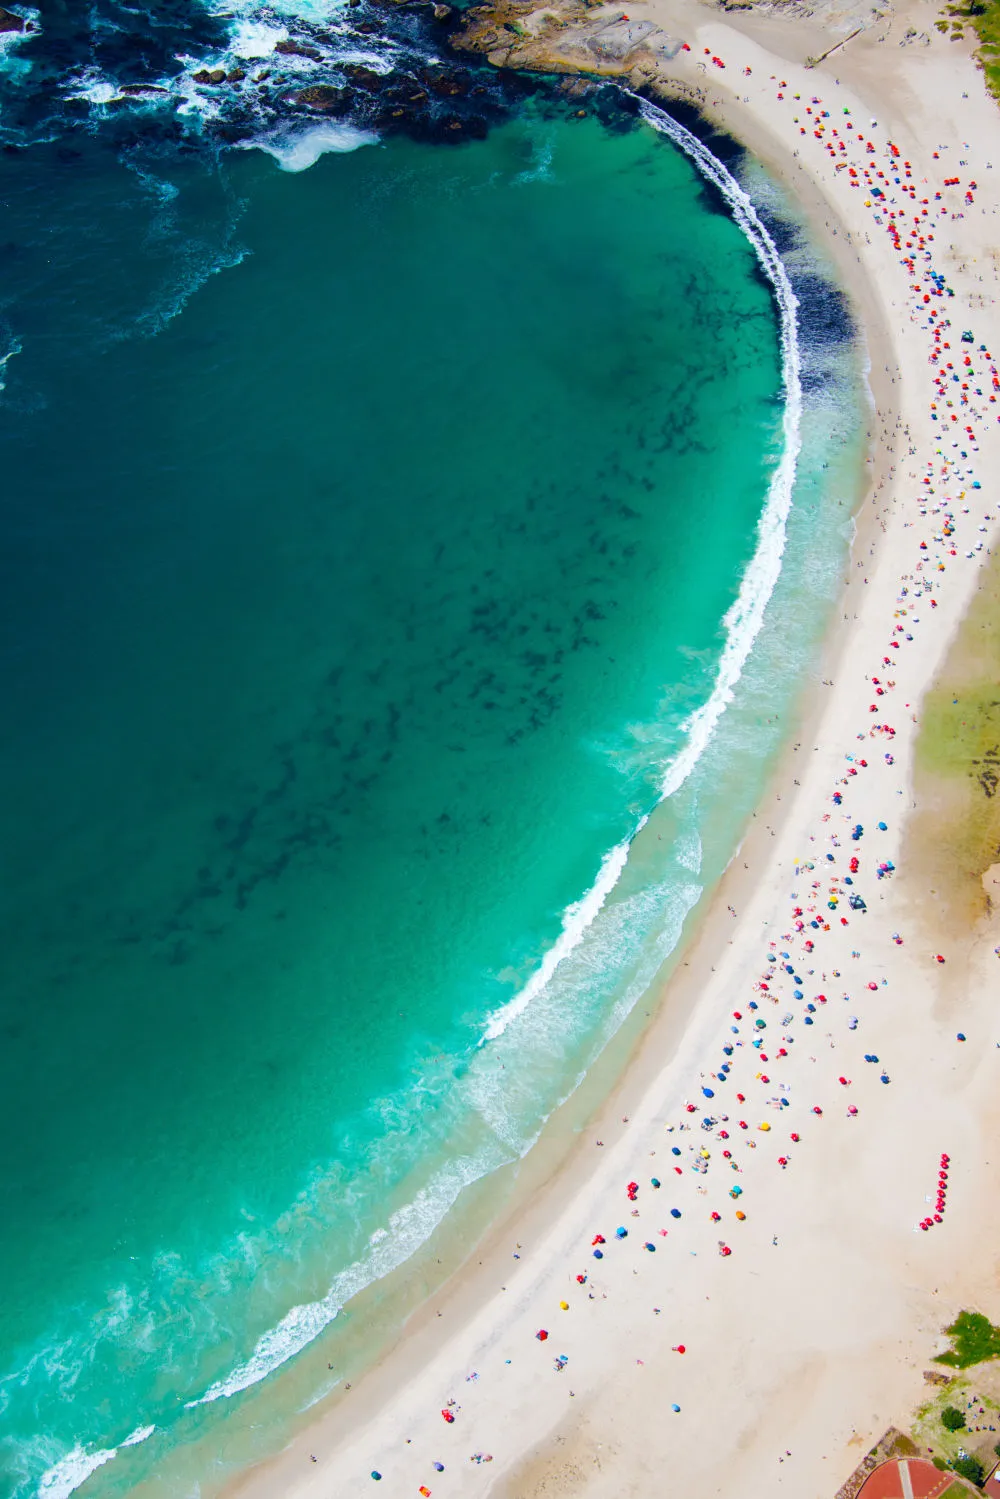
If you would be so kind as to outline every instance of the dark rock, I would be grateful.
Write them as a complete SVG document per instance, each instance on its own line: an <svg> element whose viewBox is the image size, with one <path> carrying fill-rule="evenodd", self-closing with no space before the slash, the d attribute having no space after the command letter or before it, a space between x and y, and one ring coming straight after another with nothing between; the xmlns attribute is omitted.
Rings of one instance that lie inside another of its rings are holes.
<svg viewBox="0 0 1000 1499"><path fill-rule="evenodd" d="M142 96L152 94L168 94L170 90L159 85L141 83L137 84L124 84L120 86L119 93L124 96Z"/></svg>
<svg viewBox="0 0 1000 1499"><path fill-rule="evenodd" d="M452 14L452 8L449 4L435 3L433 6L433 11L434 19L439 22L443 22L450 18Z"/></svg>
<svg viewBox="0 0 1000 1499"><path fill-rule="evenodd" d="M212 85L220 85L226 81L226 73L224 69L219 68L211 71L209 75L209 79Z"/></svg>
<svg viewBox="0 0 1000 1499"><path fill-rule="evenodd" d="M318 61L322 59L322 54L317 48L305 43L298 42L292 39L287 39L277 43L274 50L278 54L302 56L311 60Z"/></svg>
<svg viewBox="0 0 1000 1499"><path fill-rule="evenodd" d="M332 113L349 107L350 96L347 90L327 85L312 85L300 91L295 97L297 103L323 113Z"/></svg>
<svg viewBox="0 0 1000 1499"><path fill-rule="evenodd" d="M344 72L355 86L368 92L378 92L385 86L388 80L382 74L361 65L348 65L343 68Z"/></svg>
<svg viewBox="0 0 1000 1499"><path fill-rule="evenodd" d="M435 93L443 97L461 97L468 93L470 84L467 76L460 73L438 73L426 75L426 82L429 88Z"/></svg>
<svg viewBox="0 0 1000 1499"><path fill-rule="evenodd" d="M23 32L26 28L25 20L0 6L0 33Z"/></svg>
<svg viewBox="0 0 1000 1499"><path fill-rule="evenodd" d="M246 75L242 69L237 68L230 71L228 75L228 81L231 83L240 83L245 79Z"/></svg>

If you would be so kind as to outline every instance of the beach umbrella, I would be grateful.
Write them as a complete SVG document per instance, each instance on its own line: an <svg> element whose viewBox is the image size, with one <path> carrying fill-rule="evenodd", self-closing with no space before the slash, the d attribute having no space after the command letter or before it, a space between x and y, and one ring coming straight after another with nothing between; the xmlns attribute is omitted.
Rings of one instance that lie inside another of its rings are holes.
<svg viewBox="0 0 1000 1499"><path fill-rule="evenodd" d="M721 1221L721 1215L714 1211L710 1214L712 1222L716 1222Z"/></svg>
<svg viewBox="0 0 1000 1499"><path fill-rule="evenodd" d="M742 1210L738 1210L735 1215L737 1219L741 1221L745 1221L746 1215Z"/></svg>
<svg viewBox="0 0 1000 1499"><path fill-rule="evenodd" d="M678 1220L681 1216L681 1211L675 1208L670 1210L671 1216Z"/></svg>
<svg viewBox="0 0 1000 1499"><path fill-rule="evenodd" d="M702 1090L704 1096L708 1098L714 1098L714 1091L707 1087L703 1087ZM762 1022L758 1022L759 1025Z"/></svg>
<svg viewBox="0 0 1000 1499"><path fill-rule="evenodd" d="M436 1471L441 1472L445 1470L443 1464L438 1461L434 1461L432 1465Z"/></svg>
<svg viewBox="0 0 1000 1499"><path fill-rule="evenodd" d="M680 1404L673 1403L671 1408L675 1413L679 1413L681 1409Z"/></svg>
<svg viewBox="0 0 1000 1499"><path fill-rule="evenodd" d="M380 1481L382 1477L381 1473L376 1470L371 1470L371 1478L376 1481Z"/></svg>
<svg viewBox="0 0 1000 1499"><path fill-rule="evenodd" d="M546 1341L549 1335L546 1329L541 1329L536 1332L536 1338L540 1341Z"/></svg>
<svg viewBox="0 0 1000 1499"><path fill-rule="evenodd" d="M645 1249L650 1252L655 1252L656 1245L651 1242L647 1241L644 1246Z"/></svg>
<svg viewBox="0 0 1000 1499"><path fill-rule="evenodd" d="M616 1231L616 1237L620 1239L627 1237L627 1229L623 1226L619 1226Z"/></svg>

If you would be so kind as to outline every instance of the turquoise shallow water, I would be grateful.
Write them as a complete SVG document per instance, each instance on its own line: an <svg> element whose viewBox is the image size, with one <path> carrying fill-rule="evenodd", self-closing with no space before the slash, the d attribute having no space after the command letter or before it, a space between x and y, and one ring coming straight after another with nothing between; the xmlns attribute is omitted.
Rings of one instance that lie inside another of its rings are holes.
<svg viewBox="0 0 1000 1499"><path fill-rule="evenodd" d="M157 1451L206 1419L316 1333L348 1295L418 1244L467 1182L520 1153L570 1084L637 973L639 940L675 930L697 892L707 788L692 789L661 860L629 872L595 945L578 947L546 989L524 991L657 794L689 714L707 699L782 440L781 363L774 301L749 243L680 152L646 128L617 130L536 110L455 152L395 140L288 174L262 153L230 153L218 167L174 153L113 155L91 143L72 161L51 145L6 162L11 272L6 315L19 344L0 415L4 475L2 641L8 732L2 745L5 954L0 1121L8 1143L0 1260L0 1455L9 1492L27 1495L67 1453L108 1449L155 1423ZM110 1462L90 1487L116 1484Z"/></svg>

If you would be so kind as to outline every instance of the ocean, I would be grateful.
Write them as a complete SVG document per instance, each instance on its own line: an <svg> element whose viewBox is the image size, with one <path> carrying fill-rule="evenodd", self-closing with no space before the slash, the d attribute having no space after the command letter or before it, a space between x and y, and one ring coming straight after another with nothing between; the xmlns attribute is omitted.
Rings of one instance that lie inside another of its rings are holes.
<svg viewBox="0 0 1000 1499"><path fill-rule="evenodd" d="M430 13L323 4L167 7L154 24L106 0L88 10L9 11L26 29L4 32L0 170L3 204L0 655L4 681L0 1111L5 1149L0 1247L0 1494L110 1496L203 1452L215 1483L247 1454L217 1456L225 1417L268 1396L267 1451L294 1415L273 1394L317 1337L335 1384L341 1307L420 1248L470 1186L521 1157L655 978L698 898L724 868L809 673L849 530L864 411L859 367L843 302L777 187L738 151L606 86L578 92L449 63Z"/></svg>

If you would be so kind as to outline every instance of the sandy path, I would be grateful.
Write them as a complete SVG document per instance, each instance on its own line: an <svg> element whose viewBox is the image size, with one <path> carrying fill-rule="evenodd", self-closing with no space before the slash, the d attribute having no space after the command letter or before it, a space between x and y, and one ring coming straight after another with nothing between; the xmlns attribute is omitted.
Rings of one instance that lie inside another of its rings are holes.
<svg viewBox="0 0 1000 1499"><path fill-rule="evenodd" d="M997 524L998 405L980 343L1000 356L1000 322L994 301L998 228L991 150L1000 176L1000 119L961 49L937 39L923 48L864 38L835 55L836 78L777 55L787 24L724 24L695 6L681 32L692 47L671 66L704 84L705 48L726 62L707 71L721 117L800 193L847 275L870 331L884 450L898 437L893 477L865 503L869 518L848 568L838 649L817 729L790 761L773 838L758 836L750 891L711 967L703 941L685 978L703 985L680 1043L648 1086L624 1080L615 1125L566 1166L559 1207L475 1269L478 1309L471 1317L442 1319L436 1352L407 1358L406 1339L376 1383L362 1382L275 1461L245 1478L236 1491L252 1496L469 1495L684 1495L749 1494L831 1495L879 1431L914 1405L941 1326L964 1303L1000 1315L994 1256L1000 1161L992 1160L1000 1069L1000 967L987 940L972 957L961 995L921 935L921 911L903 870L878 880L877 864L900 859L919 702L964 611ZM942 1150L951 1155L946 1214L929 1233L915 1227L928 1212ZM933 363L928 310L951 320L942 361ZM975 371L962 405L961 381L933 382L949 359L958 372L968 351ZM932 259L900 265L915 215ZM881 170L901 246L863 175ZM634 6L678 31L679 4ZM927 270L943 273L955 297L932 295ZM807 108L830 110L819 139ZM868 912L850 910L850 889L862 892ZM854 887L845 886L852 856L860 861Z"/></svg>

